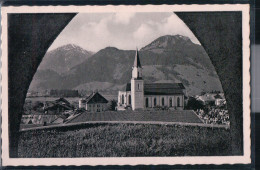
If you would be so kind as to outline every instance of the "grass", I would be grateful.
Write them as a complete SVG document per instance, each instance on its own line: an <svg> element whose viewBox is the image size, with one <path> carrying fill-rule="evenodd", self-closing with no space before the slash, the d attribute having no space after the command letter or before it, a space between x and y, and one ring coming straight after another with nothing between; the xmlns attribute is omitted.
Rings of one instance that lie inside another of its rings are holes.
<svg viewBox="0 0 260 170"><path fill-rule="evenodd" d="M37 130L21 132L19 142L18 153L19 157L41 158L48 157L109 157L154 156L208 156L227 155L231 154L230 139L230 131L228 130L217 128L216 129L201 127L188 127L172 125L147 125L143 124L139 125L125 124L114 124L105 125L99 124L101 125L90 125L71 127L68 130L68 127L60 128L49 130Z"/></svg>

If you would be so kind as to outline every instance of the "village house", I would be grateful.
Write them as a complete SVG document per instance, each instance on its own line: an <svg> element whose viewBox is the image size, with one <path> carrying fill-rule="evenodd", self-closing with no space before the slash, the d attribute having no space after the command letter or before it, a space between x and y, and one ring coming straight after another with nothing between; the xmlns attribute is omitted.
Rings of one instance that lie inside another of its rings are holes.
<svg viewBox="0 0 260 170"><path fill-rule="evenodd" d="M54 101L45 102L44 106L43 110L44 108L44 113L47 114L61 114L65 112L66 111L72 111L74 110L74 106L73 106L64 98L60 98Z"/></svg>
<svg viewBox="0 0 260 170"><path fill-rule="evenodd" d="M142 68L139 56L138 50L136 50L136 54L132 71L132 76L131 83L127 83L124 89L118 93L118 105L117 110L123 110L130 106L134 110L139 109L159 107L167 107L177 109L184 109L184 92L185 88L182 83L144 83L142 72Z"/></svg>
<svg viewBox="0 0 260 170"><path fill-rule="evenodd" d="M30 111L30 113L31 114L23 115L21 120L22 124L42 124L51 123L55 120L60 117L62 118L66 117L66 113L69 111L73 113L75 108L74 107L74 106L69 103L65 98L60 98L54 101L47 101L43 104L44 103L38 103L35 109Z"/></svg>
<svg viewBox="0 0 260 170"><path fill-rule="evenodd" d="M196 96L196 99L202 102L204 106L205 105L210 105L221 106L226 104L226 100L224 94L225 93L217 93L219 94L213 93L204 93L206 94Z"/></svg>
<svg viewBox="0 0 260 170"><path fill-rule="evenodd" d="M222 106L226 105L226 100L223 93L222 93L215 95L215 105L218 106Z"/></svg>
<svg viewBox="0 0 260 170"><path fill-rule="evenodd" d="M90 94L87 98L79 100L79 107L80 109L83 108L90 112L97 112L106 111L108 107L107 106L108 101L98 92L92 92L92 94Z"/></svg>

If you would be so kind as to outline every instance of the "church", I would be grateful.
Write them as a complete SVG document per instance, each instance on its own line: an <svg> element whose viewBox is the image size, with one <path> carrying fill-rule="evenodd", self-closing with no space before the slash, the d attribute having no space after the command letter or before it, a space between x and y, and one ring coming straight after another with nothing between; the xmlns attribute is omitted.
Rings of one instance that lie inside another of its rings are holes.
<svg viewBox="0 0 260 170"><path fill-rule="evenodd" d="M185 88L182 83L145 83L142 74L142 68L141 63L139 57L139 53L137 49L136 52L134 63L132 70L132 76L131 83L127 83L124 89L118 93L118 110L123 110L127 108L132 108L132 110L159 107L167 107L180 110L184 109L184 96Z"/></svg>

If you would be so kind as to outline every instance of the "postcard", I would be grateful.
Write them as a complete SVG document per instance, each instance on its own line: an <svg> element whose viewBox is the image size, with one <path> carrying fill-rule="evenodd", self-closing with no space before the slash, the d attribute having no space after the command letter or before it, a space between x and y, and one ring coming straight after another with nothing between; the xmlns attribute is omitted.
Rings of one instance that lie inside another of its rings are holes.
<svg viewBox="0 0 260 170"><path fill-rule="evenodd" d="M67 165L142 165L235 164L247 164L251 162L250 115L250 4L195 5L156 5L58 6L2 6L2 38L2 68L2 162L4 166Z"/></svg>

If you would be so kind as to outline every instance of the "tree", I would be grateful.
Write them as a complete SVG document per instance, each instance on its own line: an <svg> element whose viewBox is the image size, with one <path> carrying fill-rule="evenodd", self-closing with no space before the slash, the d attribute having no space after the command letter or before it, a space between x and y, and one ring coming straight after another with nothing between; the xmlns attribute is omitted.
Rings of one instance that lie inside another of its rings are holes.
<svg viewBox="0 0 260 170"><path fill-rule="evenodd" d="M108 104L108 110L113 111L114 111L117 105L117 104L116 100L113 99L109 101Z"/></svg>
<svg viewBox="0 0 260 170"><path fill-rule="evenodd" d="M200 109L204 109L204 105L203 105L202 101L200 101L193 97L190 97L188 101L188 103L186 107L186 109L190 109L195 110Z"/></svg>
<svg viewBox="0 0 260 170"><path fill-rule="evenodd" d="M34 111L35 109L35 111L42 108L44 105L42 102L38 101L36 101L33 105L32 107Z"/></svg>

